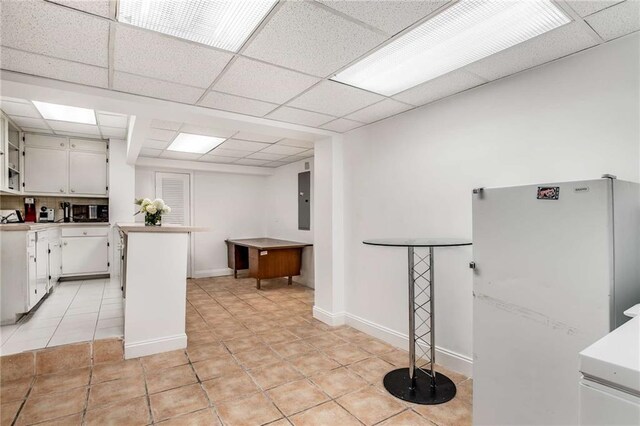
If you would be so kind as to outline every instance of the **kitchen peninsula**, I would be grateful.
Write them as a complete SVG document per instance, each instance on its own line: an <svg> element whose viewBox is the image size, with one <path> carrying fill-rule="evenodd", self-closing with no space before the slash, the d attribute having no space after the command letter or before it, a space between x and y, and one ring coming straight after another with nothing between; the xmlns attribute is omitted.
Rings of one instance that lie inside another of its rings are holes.
<svg viewBox="0 0 640 426"><path fill-rule="evenodd" d="M139 224L117 224L118 229L124 235L125 251L123 282L125 302L124 315L124 354L126 359L179 349L187 347L187 337L185 331L186 305L186 288L189 233L207 229L176 225L146 226Z"/></svg>

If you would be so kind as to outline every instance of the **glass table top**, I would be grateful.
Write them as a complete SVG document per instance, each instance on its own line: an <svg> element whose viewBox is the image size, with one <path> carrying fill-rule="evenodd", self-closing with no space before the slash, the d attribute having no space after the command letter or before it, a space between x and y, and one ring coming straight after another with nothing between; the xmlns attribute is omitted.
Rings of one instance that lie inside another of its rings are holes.
<svg viewBox="0 0 640 426"><path fill-rule="evenodd" d="M442 247L465 246L473 244L470 240L455 238L382 238L378 239L372 239L364 240L363 243L369 245L384 246L407 247Z"/></svg>

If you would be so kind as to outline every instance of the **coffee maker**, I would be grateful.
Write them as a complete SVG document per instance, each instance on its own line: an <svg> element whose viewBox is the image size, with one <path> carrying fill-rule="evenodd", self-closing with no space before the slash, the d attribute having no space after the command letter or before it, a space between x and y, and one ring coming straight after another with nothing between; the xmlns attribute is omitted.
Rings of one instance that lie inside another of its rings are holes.
<svg viewBox="0 0 640 426"><path fill-rule="evenodd" d="M37 218L35 199L33 198L25 198L24 205L24 221L27 222L36 222L36 216Z"/></svg>
<svg viewBox="0 0 640 426"><path fill-rule="evenodd" d="M64 223L69 223L71 220L71 206L69 202L63 202L59 205L63 210L63 219Z"/></svg>

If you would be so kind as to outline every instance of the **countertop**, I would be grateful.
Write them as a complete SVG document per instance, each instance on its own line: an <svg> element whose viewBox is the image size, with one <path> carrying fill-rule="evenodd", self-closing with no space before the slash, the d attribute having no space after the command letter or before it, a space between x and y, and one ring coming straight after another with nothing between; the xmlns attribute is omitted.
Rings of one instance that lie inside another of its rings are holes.
<svg viewBox="0 0 640 426"><path fill-rule="evenodd" d="M640 317L635 317L602 338L584 350L580 354L580 371L586 376L621 387L640 393Z"/></svg>
<svg viewBox="0 0 640 426"><path fill-rule="evenodd" d="M261 250L270 249L275 249L298 248L310 246L314 244L268 238L253 238L249 239L229 239L225 241L236 245L254 248Z"/></svg>
<svg viewBox="0 0 640 426"><path fill-rule="evenodd" d="M99 227L110 226L110 223L106 222L72 222L66 223L62 222L58 223L50 223L52 222L40 223L27 222L23 223L14 223L0 224L0 231L22 231L39 230L60 227Z"/></svg>
<svg viewBox="0 0 640 426"><path fill-rule="evenodd" d="M137 232L154 233L181 233L200 232L207 231L210 229L203 227L187 226L168 224L164 224L161 226L146 226L142 223L117 223L116 226L125 233Z"/></svg>

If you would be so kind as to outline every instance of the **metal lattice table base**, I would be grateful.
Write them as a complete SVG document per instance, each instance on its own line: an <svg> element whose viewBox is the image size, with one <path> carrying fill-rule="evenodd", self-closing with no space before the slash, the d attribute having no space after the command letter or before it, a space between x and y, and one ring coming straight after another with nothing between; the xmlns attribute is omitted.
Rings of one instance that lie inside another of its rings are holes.
<svg viewBox="0 0 640 426"><path fill-rule="evenodd" d="M444 403L454 398L456 394L456 388L451 379L439 373L435 372L435 386L432 386L432 380L430 376L420 369L416 369L415 373L415 384L410 377L409 368L403 368L394 370L386 374L383 382L385 387L391 394L400 399L417 404L432 405Z"/></svg>

